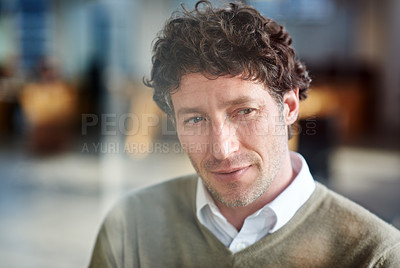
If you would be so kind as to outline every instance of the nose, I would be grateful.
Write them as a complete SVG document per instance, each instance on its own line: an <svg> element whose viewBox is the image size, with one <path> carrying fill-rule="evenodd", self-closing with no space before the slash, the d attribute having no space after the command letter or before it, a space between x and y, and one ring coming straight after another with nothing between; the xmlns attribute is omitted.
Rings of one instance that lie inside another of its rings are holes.
<svg viewBox="0 0 400 268"><path fill-rule="evenodd" d="M239 143L235 127L227 120L221 120L221 122L217 122L212 125L210 136L210 149L211 153L216 159L221 160L227 159L230 156L237 152L239 148Z"/></svg>

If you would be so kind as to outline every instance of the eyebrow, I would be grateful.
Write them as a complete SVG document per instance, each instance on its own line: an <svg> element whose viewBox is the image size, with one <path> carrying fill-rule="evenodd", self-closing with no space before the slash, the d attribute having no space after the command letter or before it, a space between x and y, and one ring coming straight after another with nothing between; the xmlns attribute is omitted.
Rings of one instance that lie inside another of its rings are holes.
<svg viewBox="0 0 400 268"><path fill-rule="evenodd" d="M203 113L202 109L199 107L193 107L189 108L182 108L178 110L177 114L178 116L186 114L195 113Z"/></svg>
<svg viewBox="0 0 400 268"><path fill-rule="evenodd" d="M223 107L239 105L255 101L257 99L252 97L246 96L242 96L235 99L222 102L223 103L219 104L219 107ZM189 107L185 108L182 108L177 111L177 115L179 116L183 114L198 113L204 113L203 109L200 107Z"/></svg>
<svg viewBox="0 0 400 268"><path fill-rule="evenodd" d="M221 107L231 106L234 105L238 105L255 101L257 99L249 96L242 96L235 99L224 102L221 103Z"/></svg>

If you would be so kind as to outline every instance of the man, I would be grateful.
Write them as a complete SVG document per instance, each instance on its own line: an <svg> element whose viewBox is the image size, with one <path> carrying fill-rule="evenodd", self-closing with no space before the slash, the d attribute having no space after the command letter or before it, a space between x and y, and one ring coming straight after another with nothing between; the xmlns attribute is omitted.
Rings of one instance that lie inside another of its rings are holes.
<svg viewBox="0 0 400 268"><path fill-rule="evenodd" d="M215 9L208 1L199 1L194 10L176 13L166 24L154 45L152 77L146 84L154 88L154 100L174 121L180 141L197 172L195 175L177 179L131 193L112 209L101 228L92 256L91 267L400 267L400 235L398 231L357 205L314 182L304 159L298 154L288 151L289 128L297 119L300 99L305 99L310 81L306 69L295 57L290 37L283 27L259 14L255 9L239 4L232 4L226 9Z"/></svg>

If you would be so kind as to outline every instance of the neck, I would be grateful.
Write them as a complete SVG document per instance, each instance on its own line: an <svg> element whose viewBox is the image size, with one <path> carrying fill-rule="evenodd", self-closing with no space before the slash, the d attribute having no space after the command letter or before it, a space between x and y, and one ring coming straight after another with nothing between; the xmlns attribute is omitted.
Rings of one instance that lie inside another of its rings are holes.
<svg viewBox="0 0 400 268"><path fill-rule="evenodd" d="M288 151L283 161L281 167L268 189L255 201L247 206L239 207L228 207L219 202L215 202L224 217L239 231L242 227L246 218L254 213L272 201L282 192L287 188L296 176L298 172L294 172L291 162L290 155Z"/></svg>

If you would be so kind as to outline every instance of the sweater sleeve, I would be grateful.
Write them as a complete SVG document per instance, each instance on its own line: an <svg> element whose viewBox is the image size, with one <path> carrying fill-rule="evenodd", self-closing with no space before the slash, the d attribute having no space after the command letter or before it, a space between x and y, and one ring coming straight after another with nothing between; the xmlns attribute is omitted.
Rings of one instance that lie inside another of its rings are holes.
<svg viewBox="0 0 400 268"><path fill-rule="evenodd" d="M116 268L123 267L123 260L124 228L124 223L122 215L118 209L114 208L107 216L102 225L99 232L93 251L89 267L92 268L114 267Z"/></svg>
<svg viewBox="0 0 400 268"><path fill-rule="evenodd" d="M400 267L400 242L399 242L385 251L374 265L373 267L376 268L396 268Z"/></svg>

